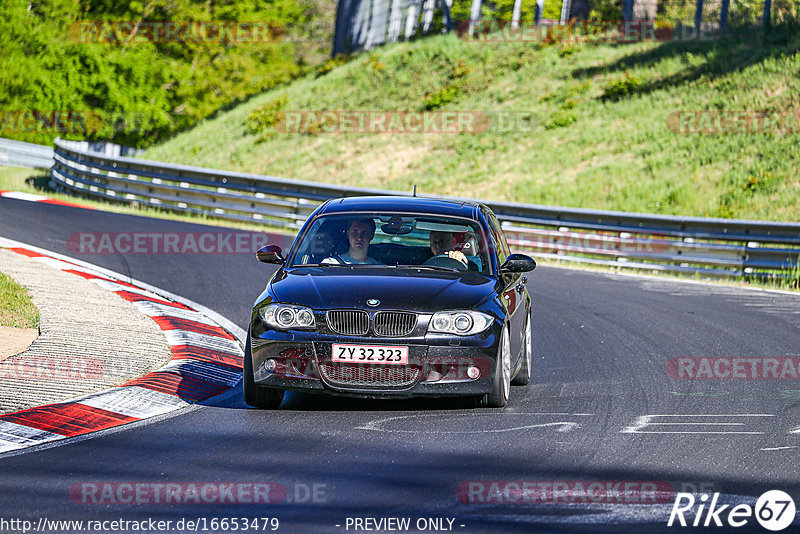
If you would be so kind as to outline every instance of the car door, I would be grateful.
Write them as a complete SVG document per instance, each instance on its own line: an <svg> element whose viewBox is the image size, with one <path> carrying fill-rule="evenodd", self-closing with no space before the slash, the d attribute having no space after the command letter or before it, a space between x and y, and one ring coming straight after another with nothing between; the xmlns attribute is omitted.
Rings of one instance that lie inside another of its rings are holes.
<svg viewBox="0 0 800 534"><path fill-rule="evenodd" d="M502 299L506 306L509 319L510 329L509 333L511 353L515 359L521 350L524 332L524 312L525 304L521 289L521 273L497 273L502 285ZM488 215L490 231L498 257L498 267L502 265L510 254L510 250L499 223L495 215L491 211Z"/></svg>

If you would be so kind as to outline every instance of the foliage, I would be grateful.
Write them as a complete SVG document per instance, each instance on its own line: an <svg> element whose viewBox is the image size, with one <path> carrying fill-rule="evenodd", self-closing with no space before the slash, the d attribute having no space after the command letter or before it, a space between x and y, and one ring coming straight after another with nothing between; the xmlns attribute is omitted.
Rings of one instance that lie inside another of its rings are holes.
<svg viewBox="0 0 800 534"><path fill-rule="evenodd" d="M608 100L618 100L631 95L642 85L642 81L637 77L631 75L627 70L622 77L615 80L606 85L601 96L601 99Z"/></svg>
<svg viewBox="0 0 800 534"><path fill-rule="evenodd" d="M622 20L622 0L594 0L591 4L592 8L589 15L589 20L602 21L618 21Z"/></svg>
<svg viewBox="0 0 800 534"><path fill-rule="evenodd" d="M262 106L251 111L247 116L247 124L248 130L252 133L258 133L265 129L270 128L276 124L281 120L281 112L285 109L287 101L286 95L282 94L266 103Z"/></svg>
<svg viewBox="0 0 800 534"><path fill-rule="evenodd" d="M323 59L329 48L330 32L321 22L332 22L332 7L320 0L256 0L238 3L188 0L7 0L0 8L0 107L4 112L1 136L48 144L54 137L103 139L129 145L147 146L192 126L222 109L235 105L260 92L290 82ZM239 41L223 37L211 40L174 38L167 42L141 42L126 38L126 31L109 31L107 21L130 21L133 25L149 21L248 21L268 24L271 38ZM66 127L59 133L22 125L18 111L56 112L88 115L92 119L88 128Z"/></svg>
<svg viewBox="0 0 800 534"><path fill-rule="evenodd" d="M733 218L745 207L750 200L762 195L768 195L777 191L783 184L783 178L770 170L760 167L750 169L744 173L733 171L721 179L722 188L727 189L719 198L717 216L727 218Z"/></svg>
<svg viewBox="0 0 800 534"><path fill-rule="evenodd" d="M346 63L347 59L347 55L341 54L332 58L328 58L323 62L318 65L314 70L315 77L323 76L334 70L336 68Z"/></svg>
<svg viewBox="0 0 800 534"><path fill-rule="evenodd" d="M570 125L577 121L577 114L572 109L560 109L555 112L547 121L545 124L545 129L552 129L565 127Z"/></svg>
<svg viewBox="0 0 800 534"><path fill-rule="evenodd" d="M250 133L260 134L256 142L262 142L270 140L276 133L271 129L282 120L287 101L286 93L279 96L269 101L264 105L249 112L246 119L248 129Z"/></svg>
<svg viewBox="0 0 800 534"><path fill-rule="evenodd" d="M458 97L459 93L458 87L454 85L447 85L425 97L422 108L425 110L436 110L453 101Z"/></svg>

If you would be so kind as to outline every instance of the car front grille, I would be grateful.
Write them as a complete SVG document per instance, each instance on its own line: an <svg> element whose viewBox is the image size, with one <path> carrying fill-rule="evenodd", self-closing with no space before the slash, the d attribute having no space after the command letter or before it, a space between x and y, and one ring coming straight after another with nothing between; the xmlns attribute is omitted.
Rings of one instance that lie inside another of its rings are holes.
<svg viewBox="0 0 800 534"><path fill-rule="evenodd" d="M421 370L420 366L408 365L399 366L393 365L369 365L333 362L329 360L323 362L320 367L322 378L333 385L357 387L403 387L412 385L419 378Z"/></svg>
<svg viewBox="0 0 800 534"><path fill-rule="evenodd" d="M326 313L327 322L330 329L339 334L360 336L366 334L369 330L369 316L366 312L357 310L331 310Z"/></svg>
<svg viewBox="0 0 800 534"><path fill-rule="evenodd" d="M370 317L367 312L359 310L331 310L326 313L328 327L337 334L353 336L364 336L370 331ZM390 337L406 336L413 331L417 323L417 314L408 312L380 311L375 314L373 321L374 333L379 336Z"/></svg>
<svg viewBox="0 0 800 534"><path fill-rule="evenodd" d="M417 321L417 317L415 313L399 312L377 312L374 317L374 328L377 335L394 337L407 335L411 333L416 325Z"/></svg>

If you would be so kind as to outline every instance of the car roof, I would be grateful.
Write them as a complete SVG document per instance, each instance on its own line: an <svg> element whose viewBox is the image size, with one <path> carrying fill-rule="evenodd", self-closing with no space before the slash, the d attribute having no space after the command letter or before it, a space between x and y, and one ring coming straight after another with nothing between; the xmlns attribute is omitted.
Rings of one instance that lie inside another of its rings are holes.
<svg viewBox="0 0 800 534"><path fill-rule="evenodd" d="M349 197L329 200L318 211L317 215L350 212L405 212L457 216L475 219L481 205L474 202L423 197L401 196L361 196L359 197Z"/></svg>

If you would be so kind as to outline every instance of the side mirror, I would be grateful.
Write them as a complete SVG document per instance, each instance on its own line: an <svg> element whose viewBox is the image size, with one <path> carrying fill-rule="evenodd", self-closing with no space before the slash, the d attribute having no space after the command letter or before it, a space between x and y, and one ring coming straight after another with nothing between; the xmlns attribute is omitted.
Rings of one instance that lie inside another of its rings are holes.
<svg viewBox="0 0 800 534"><path fill-rule="evenodd" d="M505 262L500 268L500 273L521 273L535 270L536 264L535 260L528 256L523 254L514 253L514 254L509 255Z"/></svg>
<svg viewBox="0 0 800 534"><path fill-rule="evenodd" d="M274 245L266 245L259 248L256 254L258 260L265 263L278 264L283 264L285 260L282 255L282 250L280 246Z"/></svg>

